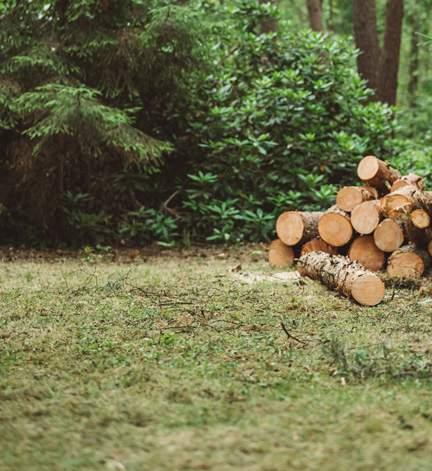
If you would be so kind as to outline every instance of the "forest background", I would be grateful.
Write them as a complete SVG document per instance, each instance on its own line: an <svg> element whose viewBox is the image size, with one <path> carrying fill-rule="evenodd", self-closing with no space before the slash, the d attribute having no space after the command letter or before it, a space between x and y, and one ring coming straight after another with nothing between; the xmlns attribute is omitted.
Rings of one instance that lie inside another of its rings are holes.
<svg viewBox="0 0 432 471"><path fill-rule="evenodd" d="M1 243L37 246L134 245L156 242L163 246L204 242L226 243L269 240L273 235L275 217L285 209L319 209L331 205L337 187L350 181L359 157L371 153L390 161L403 172L415 171L428 179L432 160L432 101L430 0L182 0L0 0L0 197Z"/></svg>

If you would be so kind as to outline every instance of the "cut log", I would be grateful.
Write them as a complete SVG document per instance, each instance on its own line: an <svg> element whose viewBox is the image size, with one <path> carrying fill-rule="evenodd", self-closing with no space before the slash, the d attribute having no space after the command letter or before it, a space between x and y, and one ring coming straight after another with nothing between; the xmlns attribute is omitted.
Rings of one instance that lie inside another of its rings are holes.
<svg viewBox="0 0 432 471"><path fill-rule="evenodd" d="M287 211L280 215L276 223L276 231L280 240L287 245L292 246L302 243L304 243L318 236L318 230L317 228L319 219L323 213L319 212L309 212Z"/></svg>
<svg viewBox="0 0 432 471"><path fill-rule="evenodd" d="M403 225L395 220L389 219L384 219L377 227L374 232L374 241L377 247L381 250L385 252L392 252L398 249L402 246L405 239Z"/></svg>
<svg viewBox="0 0 432 471"><path fill-rule="evenodd" d="M416 209L423 209L428 215L432 215L432 193L420 191L416 186L411 185L403 187L385 196L381 200L381 208L386 217L397 218L404 216L408 218L410 212Z"/></svg>
<svg viewBox="0 0 432 471"><path fill-rule="evenodd" d="M407 217L417 204L416 201L419 195L415 196L419 189L415 186L411 185L409 186L405 186L395 191L384 196L381 200L381 210L386 217L394 218L398 218L404 215Z"/></svg>
<svg viewBox="0 0 432 471"><path fill-rule="evenodd" d="M407 186L412 186L412 185L416 186L419 190L423 190L424 188L424 182L423 178L417 175L413 174L408 174L410 175L403 176L395 181L392 185L390 191L392 192L396 191L401 188Z"/></svg>
<svg viewBox="0 0 432 471"><path fill-rule="evenodd" d="M367 235L365 236L360 236L353 241L350 247L348 254L349 258L353 261L357 261L367 269L373 271L378 271L382 269L385 263L385 253L377 247L375 243L372 235Z"/></svg>
<svg viewBox="0 0 432 471"><path fill-rule="evenodd" d="M351 214L351 222L353 227L358 233L363 235L372 234L378 225L382 218L380 206L379 201L374 200L362 203L355 208L354 209Z"/></svg>
<svg viewBox="0 0 432 471"><path fill-rule="evenodd" d="M392 168L385 162L374 156L365 156L360 162L357 169L358 177L366 184L380 190L384 190L389 189L396 180L400 178L400 175L398 171Z"/></svg>
<svg viewBox="0 0 432 471"><path fill-rule="evenodd" d="M347 213L343 211L336 206L334 206L321 216L318 225L318 231L321 238L330 245L337 247L345 246L352 238L353 234L353 230L350 219Z"/></svg>
<svg viewBox="0 0 432 471"><path fill-rule="evenodd" d="M431 218L427 211L423 209L415 209L410 215L410 219L413 224L413 225L419 229L424 229L428 228L431 224Z"/></svg>
<svg viewBox="0 0 432 471"><path fill-rule="evenodd" d="M347 186L342 188L341 188L337 194L336 201L336 205L341 209L347 212L351 212L354 208L363 202L378 198L378 195L375 189L371 187L365 187Z"/></svg>
<svg viewBox="0 0 432 471"><path fill-rule="evenodd" d="M387 269L388 274L392 277L403 278L420 278L430 263L430 258L428 254L412 245L406 245L396 251L389 257Z"/></svg>
<svg viewBox="0 0 432 471"><path fill-rule="evenodd" d="M299 271L303 276L307 276L315 280L319 280L329 288L336 290L346 296L351 297L360 304L368 306L374 306L380 303L384 297L385 291L384 284L377 275L367 270L357 263L352 261L347 257L331 255L321 252L313 252L300 257L298 265Z"/></svg>
<svg viewBox="0 0 432 471"><path fill-rule="evenodd" d="M323 252L336 255L338 253L337 248L330 245L326 243L326 242L319 238L315 238L308 242L303 245L301 251L301 255L305 255L306 253L315 252Z"/></svg>
<svg viewBox="0 0 432 471"><path fill-rule="evenodd" d="M270 243L268 254L268 258L270 265L281 268L289 266L293 264L295 257L294 251L292 247L285 245L281 240L277 239Z"/></svg>

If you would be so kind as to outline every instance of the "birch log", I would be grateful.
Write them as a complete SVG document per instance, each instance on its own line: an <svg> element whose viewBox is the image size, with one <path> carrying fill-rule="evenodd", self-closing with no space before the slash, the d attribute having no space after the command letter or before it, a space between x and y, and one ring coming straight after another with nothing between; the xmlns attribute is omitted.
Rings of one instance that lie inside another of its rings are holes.
<svg viewBox="0 0 432 471"><path fill-rule="evenodd" d="M299 260L298 266L300 274L320 281L329 288L335 290L348 297L352 298L360 304L368 306L375 306L381 302L385 293L384 283L377 275L367 270L356 262L352 262L348 257L330 255L322 252L313 252L302 256Z"/></svg>

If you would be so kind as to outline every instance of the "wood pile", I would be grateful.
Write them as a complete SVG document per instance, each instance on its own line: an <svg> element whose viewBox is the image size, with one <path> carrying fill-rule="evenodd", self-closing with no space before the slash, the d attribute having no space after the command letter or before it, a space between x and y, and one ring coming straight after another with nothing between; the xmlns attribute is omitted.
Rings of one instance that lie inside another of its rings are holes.
<svg viewBox="0 0 432 471"><path fill-rule="evenodd" d="M299 273L317 280L364 305L374 306L384 298L384 284L376 273L384 269L391 278L418 278L423 276L429 265L432 254L432 192L426 191L422 177L412 174L403 176L385 162L374 156L366 156L359 163L356 171L362 186L345 186L338 191L334 206L323 212L286 211L279 216L276 223L277 240L271 243L269 251L269 264L278 267L286 267L298 260Z"/></svg>

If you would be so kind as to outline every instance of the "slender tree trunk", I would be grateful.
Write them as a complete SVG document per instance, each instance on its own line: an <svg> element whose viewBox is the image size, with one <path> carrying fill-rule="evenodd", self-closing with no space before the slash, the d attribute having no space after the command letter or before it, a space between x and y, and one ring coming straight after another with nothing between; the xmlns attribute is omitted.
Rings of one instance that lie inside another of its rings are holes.
<svg viewBox="0 0 432 471"><path fill-rule="evenodd" d="M420 53L420 41L419 32L421 27L418 12L416 12L410 17L411 29L410 60L409 65L409 73L408 94L409 104L412 108L416 106L416 100L418 88L419 79Z"/></svg>
<svg viewBox="0 0 432 471"><path fill-rule="evenodd" d="M322 0L306 0L309 20L309 23L312 30L319 32L324 31L323 18L322 4Z"/></svg>
<svg viewBox="0 0 432 471"><path fill-rule="evenodd" d="M263 18L261 21L260 30L261 28L262 33L267 33L276 32L278 29L278 24L277 19L271 16L270 16ZM262 4L272 4L276 6L278 5L279 1L280 0L260 0L261 5Z"/></svg>
<svg viewBox="0 0 432 471"><path fill-rule="evenodd" d="M380 50L377 29L376 7L375 0L353 0L353 24L355 43L360 52L357 61L359 74L367 81L369 87L377 93L379 80L378 72L380 60Z"/></svg>
<svg viewBox="0 0 432 471"><path fill-rule="evenodd" d="M383 53L380 64L378 100L395 106L397 98L398 76L400 60L400 54L402 34L402 26L404 10L404 0L387 0L386 15L386 24Z"/></svg>

